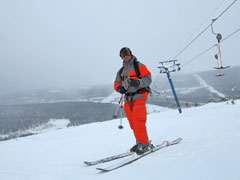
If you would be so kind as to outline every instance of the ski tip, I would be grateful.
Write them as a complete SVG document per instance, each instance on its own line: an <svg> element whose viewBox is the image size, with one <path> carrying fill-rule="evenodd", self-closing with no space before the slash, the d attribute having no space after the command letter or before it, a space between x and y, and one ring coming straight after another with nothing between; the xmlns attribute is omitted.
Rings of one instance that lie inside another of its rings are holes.
<svg viewBox="0 0 240 180"><path fill-rule="evenodd" d="M108 170L101 168L96 168L96 169L101 171L102 172L108 172Z"/></svg>
<svg viewBox="0 0 240 180"><path fill-rule="evenodd" d="M180 137L168 143L172 144L176 144L181 142L182 141L182 137L181 139Z"/></svg>
<svg viewBox="0 0 240 180"><path fill-rule="evenodd" d="M182 140L182 138L180 137L176 139L176 141L181 142Z"/></svg>
<svg viewBox="0 0 240 180"><path fill-rule="evenodd" d="M89 166L93 165L89 162L87 161L84 161L84 164Z"/></svg>

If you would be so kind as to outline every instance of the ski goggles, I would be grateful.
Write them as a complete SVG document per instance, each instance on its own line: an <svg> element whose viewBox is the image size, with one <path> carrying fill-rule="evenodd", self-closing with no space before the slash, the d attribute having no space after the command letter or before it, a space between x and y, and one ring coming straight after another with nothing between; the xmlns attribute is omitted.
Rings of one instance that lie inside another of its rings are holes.
<svg viewBox="0 0 240 180"><path fill-rule="evenodd" d="M130 53L132 52L127 49L121 52L120 53L120 57L122 58L126 56L131 56L132 54Z"/></svg>

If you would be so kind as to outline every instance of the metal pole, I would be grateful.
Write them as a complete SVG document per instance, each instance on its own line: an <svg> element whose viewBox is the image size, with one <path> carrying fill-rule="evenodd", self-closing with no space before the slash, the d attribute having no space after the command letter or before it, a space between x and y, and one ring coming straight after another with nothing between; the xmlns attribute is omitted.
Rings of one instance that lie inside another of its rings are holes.
<svg viewBox="0 0 240 180"><path fill-rule="evenodd" d="M121 112L120 125L118 127L119 129L123 129L122 121L123 111L123 95L122 93L120 101L121 107Z"/></svg>
<svg viewBox="0 0 240 180"><path fill-rule="evenodd" d="M221 69L223 67L222 62L221 50L220 45L220 41L218 39L218 51L220 60L220 64L221 68L220 66Z"/></svg>
<svg viewBox="0 0 240 180"><path fill-rule="evenodd" d="M168 79L173 93L175 100L176 103L178 108L179 113L183 113L182 112L178 99L178 98L175 91L172 81L171 76L170 78L170 74L171 73L167 72L166 71Z"/></svg>
<svg viewBox="0 0 240 180"><path fill-rule="evenodd" d="M215 57L217 61L217 65L219 72L219 76L223 75L221 73L221 69L219 65L218 56L219 55L215 54Z"/></svg>

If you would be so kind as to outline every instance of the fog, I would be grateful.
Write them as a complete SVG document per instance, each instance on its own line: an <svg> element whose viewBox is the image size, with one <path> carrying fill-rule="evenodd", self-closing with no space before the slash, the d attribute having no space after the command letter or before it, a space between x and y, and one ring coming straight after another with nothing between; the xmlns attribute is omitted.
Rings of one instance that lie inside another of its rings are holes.
<svg viewBox="0 0 240 180"><path fill-rule="evenodd" d="M119 1L103 0L37 0L0 0L0 79L1 95L8 92L47 88L76 88L87 85L113 83L117 71L122 65L122 61L119 56L119 50L125 46L129 47L137 58L149 68L153 75L157 75L159 71L157 68L158 62L171 59L192 39L202 31L208 24L228 7L233 1L227 0L197 1L185 0L181 1L175 0L171 1L145 0L123 0ZM222 34L224 39L240 27L240 4L238 1L214 23L214 31ZM182 65L211 46L218 43L210 28L182 53L177 58ZM236 33L221 44L223 61L223 65L235 66L240 64L240 54L239 47L240 33ZM217 47L182 68L184 73L210 70L217 66L214 56L217 52Z"/></svg>

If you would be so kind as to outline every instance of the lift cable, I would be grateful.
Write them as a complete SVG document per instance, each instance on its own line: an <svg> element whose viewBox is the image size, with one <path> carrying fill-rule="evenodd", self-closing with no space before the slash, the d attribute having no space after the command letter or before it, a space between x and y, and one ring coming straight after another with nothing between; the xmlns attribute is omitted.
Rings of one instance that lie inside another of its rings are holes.
<svg viewBox="0 0 240 180"><path fill-rule="evenodd" d="M223 0L211 14L202 22L190 36L183 44L183 45L179 47L176 51L177 52L182 48L180 47L184 47L182 46L187 43L189 40L190 42L190 38L191 40L196 33L197 32L198 32L201 27L208 21L211 16L212 18L212 16L222 5L226 0ZM173 58L172 57L174 57L174 55L173 55L171 56L171 59L175 59Z"/></svg>
<svg viewBox="0 0 240 180"><path fill-rule="evenodd" d="M222 42L229 38L233 35L240 31L240 28L238 29L226 37L227 38L222 39L222 41L220 42Z"/></svg>
<svg viewBox="0 0 240 180"><path fill-rule="evenodd" d="M171 59L176 59L176 57L177 57L181 54L195 41L215 22L233 5L237 0L235 0L216 18L201 32L189 43L176 55ZM190 63L196 59L209 51L216 46L218 45L216 44L214 44L214 45L204 51L198 55L191 59L181 66L182 67ZM215 13L226 0L223 0L218 6L209 16L203 23L201 23L192 35L194 35L207 20ZM240 31L240 28L222 40L222 42L230 37L234 34ZM153 83L154 84L159 77L158 75L154 80ZM164 85L164 89L166 87L167 83Z"/></svg>
<svg viewBox="0 0 240 180"><path fill-rule="evenodd" d="M181 66L182 67L190 63L199 57L211 50L212 48L217 47L217 44L214 44L214 45L210 47L204 51L202 52L198 55L194 57ZM220 42L222 42L226 40L235 34L240 31L240 28L238 28L238 29L229 35Z"/></svg>
<svg viewBox="0 0 240 180"><path fill-rule="evenodd" d="M233 4L238 0L234 0L221 14L214 19L212 21L208 26L207 24L207 27L202 31L192 40L178 53L177 52L177 56L176 54L173 59L175 59L181 54L195 41L211 26L212 26L212 24L218 20L224 13L226 13L227 10L232 6L233 6Z"/></svg>

